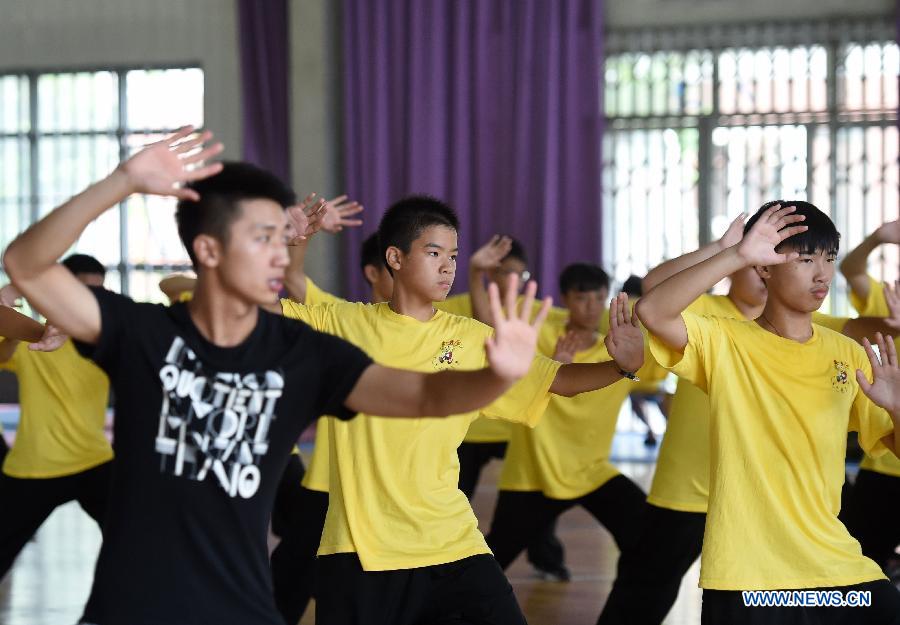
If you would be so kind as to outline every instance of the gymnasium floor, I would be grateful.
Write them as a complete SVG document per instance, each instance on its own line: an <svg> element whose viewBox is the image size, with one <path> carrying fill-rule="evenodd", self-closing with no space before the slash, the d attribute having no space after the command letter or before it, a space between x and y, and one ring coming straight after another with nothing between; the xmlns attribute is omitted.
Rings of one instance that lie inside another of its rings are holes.
<svg viewBox="0 0 900 625"><path fill-rule="evenodd" d="M57 510L20 555L12 571L0 585L0 623L7 625L75 625L89 590L93 568L100 541L100 534L95 525L73 502ZM609 535L584 511L575 508L559 518L558 533L567 550L567 562L574 578L568 583L551 583L538 580L523 556L507 571L530 625L593 625L614 578L617 551ZM617 434L613 455L620 469L646 490L649 486L654 468L655 450L643 447L643 435L635 431ZM698 564L684 580L678 602L666 621L666 625L692 625L699 623L700 592L697 588ZM492 462L485 470L475 496L474 506L484 531L489 523L496 494L496 483L500 462ZM310 625L314 622L311 608L300 623Z"/></svg>

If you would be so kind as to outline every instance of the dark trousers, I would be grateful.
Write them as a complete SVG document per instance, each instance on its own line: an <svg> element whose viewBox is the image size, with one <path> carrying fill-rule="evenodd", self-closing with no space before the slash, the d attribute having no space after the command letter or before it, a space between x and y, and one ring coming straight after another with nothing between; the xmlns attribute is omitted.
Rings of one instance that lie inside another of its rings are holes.
<svg viewBox="0 0 900 625"><path fill-rule="evenodd" d="M900 625L900 593L887 579L844 587L811 589L817 591L839 590L846 593L851 590L871 592L871 607L745 607L741 591L704 590L700 625Z"/></svg>
<svg viewBox="0 0 900 625"><path fill-rule="evenodd" d="M501 567L507 568L531 540L562 513L576 505L582 506L609 530L620 550L626 549L635 539L646 496L640 488L624 475L618 475L595 490L579 498L562 500L549 498L536 491L500 491L490 531L486 538L489 545Z"/></svg>
<svg viewBox="0 0 900 625"><path fill-rule="evenodd" d="M458 449L460 468L459 488L467 497L471 501L483 468L492 459L502 459L505 455L507 443L467 443L463 442ZM563 545L556 535L556 524L554 519L543 528L529 543L527 549L528 561L535 567L544 571L557 571L565 567L565 551Z"/></svg>
<svg viewBox="0 0 900 625"><path fill-rule="evenodd" d="M872 559L886 570L889 559L896 558L895 550L900 542L900 478L886 475L872 471L861 469L849 496L847 504L841 514L841 518L850 532L860 543L863 554Z"/></svg>
<svg viewBox="0 0 900 625"><path fill-rule="evenodd" d="M494 558L487 554L474 556L450 563L410 569L383 571L364 571L356 554L348 553L319 557L319 581L317 589L316 625L525 625L526 621L519 607L509 583Z"/></svg>
<svg viewBox="0 0 900 625"><path fill-rule="evenodd" d="M328 506L328 493L310 490L301 486L304 470L298 456L293 456L280 482L272 515L273 532L280 536L281 540L270 556L275 600L277 608L288 625L296 625L306 609L314 590L317 570L316 555L320 542Z"/></svg>
<svg viewBox="0 0 900 625"><path fill-rule="evenodd" d="M630 548L623 550L618 561L617 575L610 594L598 620L598 625L659 625L675 603L683 576L701 554L706 517L705 513L681 512L646 504L637 537Z"/></svg>
<svg viewBox="0 0 900 625"><path fill-rule="evenodd" d="M1 469L6 456L9 449L8 445L1 431L0 434L0 467Z"/></svg>
<svg viewBox="0 0 900 625"><path fill-rule="evenodd" d="M47 518L57 507L74 500L102 527L108 501L111 479L112 461L72 475L52 478L16 478L0 473L0 545L0 580L10 570L16 557Z"/></svg>

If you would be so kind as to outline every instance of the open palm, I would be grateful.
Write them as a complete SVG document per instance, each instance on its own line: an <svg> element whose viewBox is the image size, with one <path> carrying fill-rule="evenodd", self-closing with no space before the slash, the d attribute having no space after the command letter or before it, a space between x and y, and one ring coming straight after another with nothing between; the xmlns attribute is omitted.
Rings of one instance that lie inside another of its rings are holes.
<svg viewBox="0 0 900 625"><path fill-rule="evenodd" d="M608 352L619 367L624 371L635 372L644 364L644 337L639 326L639 321L629 308L627 295L621 293L610 302L610 328L604 340Z"/></svg>
<svg viewBox="0 0 900 625"><path fill-rule="evenodd" d="M488 296L494 322L494 335L486 341L486 350L489 364L494 373L507 380L516 380L522 377L528 372L535 354L539 330L549 311L552 300L546 297L533 322L530 317L538 284L532 281L528 283L522 303L517 307L518 280L514 277L510 280L504 295L505 305L501 307L499 290L496 284L489 285Z"/></svg>
<svg viewBox="0 0 900 625"><path fill-rule="evenodd" d="M881 358L876 355L871 344L868 339L864 339L864 346L873 370L874 380L870 383L862 371L857 369L856 376L861 389L868 398L889 412L896 414L900 408L900 370L898 366L896 349L893 340L886 341L881 333L876 333L876 341Z"/></svg>
<svg viewBox="0 0 900 625"><path fill-rule="evenodd" d="M149 145L120 165L120 170L126 174L134 192L167 196L196 201L200 198L194 190L182 187L185 183L202 179L218 173L222 167L221 163L204 164L205 160L219 154L223 148L221 143L206 145L213 135L209 130L195 135L193 126L186 126L161 141Z"/></svg>
<svg viewBox="0 0 900 625"><path fill-rule="evenodd" d="M806 231L807 226L793 226L789 225L805 220L805 216L792 214L797 209L793 206L782 207L776 204L764 212L743 238L738 246L738 250L742 257L751 265L767 266L785 263L798 257L798 252L780 253L775 250L787 238Z"/></svg>

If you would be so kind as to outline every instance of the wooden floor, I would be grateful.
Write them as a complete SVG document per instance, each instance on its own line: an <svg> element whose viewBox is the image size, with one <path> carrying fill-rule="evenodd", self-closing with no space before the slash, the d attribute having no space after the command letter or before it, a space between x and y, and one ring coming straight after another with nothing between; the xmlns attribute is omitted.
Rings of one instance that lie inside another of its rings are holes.
<svg viewBox="0 0 900 625"><path fill-rule="evenodd" d="M0 585L0 622L4 625L74 625L79 617L90 586L94 563L100 542L100 534L93 522L74 503L58 508L19 557L13 570ZM609 591L614 575L617 551L609 535L584 510L574 509L561 516L558 533L567 550L567 562L574 578L568 583L551 583L538 580L523 556L509 569L508 574L530 625L593 625ZM666 625L693 625L699 623L700 592L697 588L698 568L696 564L684 581L678 602L666 621ZM489 522L496 494L495 486L499 463L495 462L487 467L475 497L474 506L484 530ZM622 463L619 468L646 489L649 485L654 465L648 462ZM300 623L312 625L314 621L311 607Z"/></svg>

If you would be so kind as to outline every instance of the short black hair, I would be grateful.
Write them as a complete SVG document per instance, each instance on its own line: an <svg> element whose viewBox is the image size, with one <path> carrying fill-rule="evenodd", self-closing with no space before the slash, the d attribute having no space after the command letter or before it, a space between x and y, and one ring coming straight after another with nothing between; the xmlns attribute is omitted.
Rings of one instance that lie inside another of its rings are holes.
<svg viewBox="0 0 900 625"><path fill-rule="evenodd" d="M641 297L643 293L642 278L632 274L625 281L622 286L621 291L622 292L629 296L637 297Z"/></svg>
<svg viewBox="0 0 900 625"><path fill-rule="evenodd" d="M246 162L223 162L223 168L218 174L187 185L201 196L199 201L181 200L177 204L176 219L180 237L193 264L198 265L193 250L193 241L199 234L207 234L227 245L230 225L240 216L240 201L256 199L270 199L285 208L296 203L296 196L292 189L272 173Z"/></svg>
<svg viewBox="0 0 900 625"><path fill-rule="evenodd" d="M382 258L380 254L380 249L378 237L378 233L376 232L366 238L361 245L360 262L360 268L365 278L365 267L371 265L377 268L383 264Z"/></svg>
<svg viewBox="0 0 900 625"><path fill-rule="evenodd" d="M600 267L594 264L582 263L573 263L564 268L559 277L559 285L560 293L565 294L571 291L584 292L604 289L609 290L610 282L608 274Z"/></svg>
<svg viewBox="0 0 900 625"><path fill-rule="evenodd" d="M766 210L776 205L797 207L793 214L805 216L805 220L791 225L802 225L807 226L807 231L791 236L776 247L776 251L781 252L786 248L805 254L821 252L832 254L838 254L840 243L840 234L830 217L811 203L797 200L777 200L765 203L747 222L744 228L744 235L748 232Z"/></svg>
<svg viewBox="0 0 900 625"><path fill-rule="evenodd" d="M388 208L381 220L378 231L379 253L383 263L387 266L386 252L389 247L396 247L404 253L409 253L412 244L426 228L434 226L444 226L459 232L459 221L455 211L442 201L430 196L417 195L403 198Z"/></svg>
<svg viewBox="0 0 900 625"><path fill-rule="evenodd" d="M89 255L76 253L69 256L62 260L61 264L67 268L73 275L86 274L90 274L99 275L105 278L106 272L106 267L98 260L94 257Z"/></svg>
<svg viewBox="0 0 900 625"><path fill-rule="evenodd" d="M511 237L511 244L510 251L504 256L503 260L510 258L518 259L527 266L528 260L524 247L521 242L514 238Z"/></svg>

